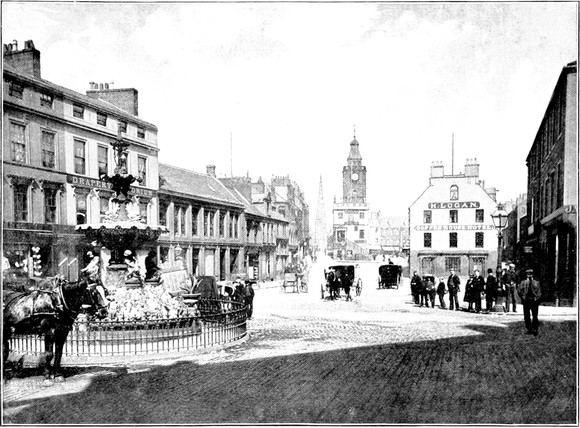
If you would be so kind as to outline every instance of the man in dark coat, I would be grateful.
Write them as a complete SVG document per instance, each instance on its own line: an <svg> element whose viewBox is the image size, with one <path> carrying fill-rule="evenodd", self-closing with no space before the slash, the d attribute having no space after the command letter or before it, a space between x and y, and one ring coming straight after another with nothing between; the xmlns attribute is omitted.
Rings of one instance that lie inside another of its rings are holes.
<svg viewBox="0 0 580 428"><path fill-rule="evenodd" d="M539 282L533 278L533 270L529 268L526 272L527 278L517 285L517 292L522 302L523 306L525 326L527 330L526 334L533 334L534 336L538 336L538 329L539 325L538 316L539 302L542 295L541 288Z"/></svg>
<svg viewBox="0 0 580 428"><path fill-rule="evenodd" d="M255 293L251 283L250 281L246 281L243 289L243 293L244 303L246 307L247 319L251 319L253 312L253 301Z"/></svg>
<svg viewBox="0 0 580 428"><path fill-rule="evenodd" d="M493 273L493 269L489 268L488 270L488 274L485 285L486 308L487 312L492 310L494 300L496 296L495 295L497 287L497 280Z"/></svg>
<svg viewBox="0 0 580 428"><path fill-rule="evenodd" d="M447 286L449 294L450 307L448 308L451 310L455 309L456 310L460 310L460 308L457 295L460 291L460 278L456 275L454 270L452 268L450 271L450 276L448 277Z"/></svg>
<svg viewBox="0 0 580 428"><path fill-rule="evenodd" d="M472 287L473 285L472 294L472 298L474 302L475 306L475 310L477 313L481 312L481 304L482 294L485 288L485 280L480 274L479 270L475 268L474 273Z"/></svg>
<svg viewBox="0 0 580 428"><path fill-rule="evenodd" d="M415 304L419 304L419 298L421 290L423 286L421 278L417 273L417 271L414 271L413 276L411 279L411 292L413 297L413 301Z"/></svg>
<svg viewBox="0 0 580 428"><path fill-rule="evenodd" d="M515 266L513 263L509 265L509 269L502 277L502 281L506 295L506 309L508 313L510 306L510 301L511 301L513 312L516 312L516 302L515 298L517 285L517 275L515 270Z"/></svg>

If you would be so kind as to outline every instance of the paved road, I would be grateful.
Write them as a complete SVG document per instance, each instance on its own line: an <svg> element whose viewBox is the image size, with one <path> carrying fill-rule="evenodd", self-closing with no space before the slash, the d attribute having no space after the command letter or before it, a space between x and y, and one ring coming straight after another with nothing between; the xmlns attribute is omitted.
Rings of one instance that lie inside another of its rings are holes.
<svg viewBox="0 0 580 428"><path fill-rule="evenodd" d="M189 423L214 424L251 423L329 423L432 424L515 423L520 424L577 423L576 394L576 314L572 311L541 307L541 331L538 337L524 335L522 315L487 315L416 307L410 303L408 281L398 290L376 290L373 266L363 273L364 287L362 296L352 302L320 300L319 281L310 280L310 292L306 294L283 294L276 288L262 288L256 292L254 319L249 321L250 339L244 343L218 352L196 355L183 359L122 367L70 369L66 383L43 386L42 379L34 373L7 382L4 387L4 422L24 424ZM319 278L320 272L314 268L312 275Z"/></svg>

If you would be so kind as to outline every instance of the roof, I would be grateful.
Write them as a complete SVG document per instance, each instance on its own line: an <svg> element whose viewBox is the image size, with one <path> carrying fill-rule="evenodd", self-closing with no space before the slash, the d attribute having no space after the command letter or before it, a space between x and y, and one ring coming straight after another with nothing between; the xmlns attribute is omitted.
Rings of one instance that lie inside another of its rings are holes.
<svg viewBox="0 0 580 428"><path fill-rule="evenodd" d="M232 205L243 208L243 204L215 177L205 174L165 164L159 163L159 193L167 192L174 194L178 194L206 201Z"/></svg>
<svg viewBox="0 0 580 428"><path fill-rule="evenodd" d="M358 160L362 160L362 157L359 150L359 143L355 138L350 144L350 152L348 158L349 159Z"/></svg>
<svg viewBox="0 0 580 428"><path fill-rule="evenodd" d="M155 125L140 118L110 103L100 99L90 97L86 95L48 81L22 72L4 61L3 65L5 74L9 75L15 75L20 79L60 94L66 97L83 103L96 109L99 109L118 116L129 119L133 122L143 125L156 131L159 130Z"/></svg>

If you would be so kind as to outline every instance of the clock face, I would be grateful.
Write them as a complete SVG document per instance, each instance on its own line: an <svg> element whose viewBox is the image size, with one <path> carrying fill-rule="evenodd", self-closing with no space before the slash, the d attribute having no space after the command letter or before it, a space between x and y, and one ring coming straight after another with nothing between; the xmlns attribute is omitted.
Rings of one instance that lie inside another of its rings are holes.
<svg viewBox="0 0 580 428"><path fill-rule="evenodd" d="M351 176L351 177L353 181L357 181L359 177L357 173L353 173Z"/></svg>

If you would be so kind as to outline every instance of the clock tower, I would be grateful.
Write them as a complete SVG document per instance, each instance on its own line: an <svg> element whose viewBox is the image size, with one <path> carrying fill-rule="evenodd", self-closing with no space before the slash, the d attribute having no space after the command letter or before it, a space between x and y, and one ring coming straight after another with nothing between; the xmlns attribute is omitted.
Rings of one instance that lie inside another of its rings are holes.
<svg viewBox="0 0 580 428"><path fill-rule="evenodd" d="M343 201L353 203L366 203L366 167L362 165L362 158L359 149L359 143L356 139L356 134L353 140L350 144L350 152L347 161L347 165L343 167Z"/></svg>

